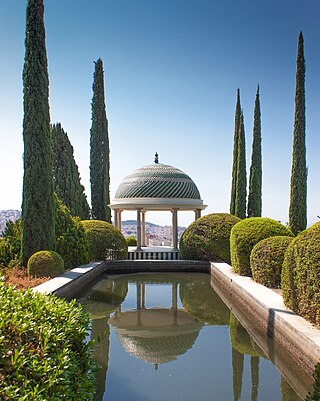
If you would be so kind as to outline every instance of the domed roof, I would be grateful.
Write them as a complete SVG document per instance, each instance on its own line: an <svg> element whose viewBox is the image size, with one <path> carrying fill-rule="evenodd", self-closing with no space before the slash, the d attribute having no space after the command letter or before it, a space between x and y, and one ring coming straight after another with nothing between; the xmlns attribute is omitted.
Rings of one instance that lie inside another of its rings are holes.
<svg viewBox="0 0 320 401"><path fill-rule="evenodd" d="M200 194L195 184L191 178L181 170L169 165L158 163L156 163L151 165L145 166L134 171L124 179L118 188L115 195L115 199L132 198L159 198L192 199L200 200Z"/></svg>

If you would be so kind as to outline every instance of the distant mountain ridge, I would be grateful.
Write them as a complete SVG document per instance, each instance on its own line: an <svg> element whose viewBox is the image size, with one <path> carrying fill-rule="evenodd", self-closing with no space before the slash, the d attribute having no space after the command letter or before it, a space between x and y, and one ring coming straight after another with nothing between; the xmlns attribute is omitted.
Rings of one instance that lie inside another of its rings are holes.
<svg viewBox="0 0 320 401"><path fill-rule="evenodd" d="M15 221L20 218L21 218L21 211L19 210L13 209L9 209L7 210L1 210L0 213L0 234L3 232L6 226L6 225L9 220L14 221Z"/></svg>
<svg viewBox="0 0 320 401"><path fill-rule="evenodd" d="M125 225L135 225L135 226L137 225L137 221L135 220L125 220L121 222L122 226ZM145 224L150 226L153 227L161 227L158 225L153 223L147 222Z"/></svg>

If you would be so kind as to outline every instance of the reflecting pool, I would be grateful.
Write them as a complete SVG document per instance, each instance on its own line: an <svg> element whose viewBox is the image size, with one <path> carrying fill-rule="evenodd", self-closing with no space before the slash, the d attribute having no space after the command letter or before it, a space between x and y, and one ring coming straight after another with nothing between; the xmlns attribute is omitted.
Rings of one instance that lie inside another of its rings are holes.
<svg viewBox="0 0 320 401"><path fill-rule="evenodd" d="M170 273L152 274L105 276L87 293L79 300L90 314L92 321L92 338L96 340L95 357L100 366L97 376L97 401L243 401L303 401L305 393L298 395L291 387L278 370L212 288L210 282L210 276L205 274L186 273L180 274Z"/></svg>

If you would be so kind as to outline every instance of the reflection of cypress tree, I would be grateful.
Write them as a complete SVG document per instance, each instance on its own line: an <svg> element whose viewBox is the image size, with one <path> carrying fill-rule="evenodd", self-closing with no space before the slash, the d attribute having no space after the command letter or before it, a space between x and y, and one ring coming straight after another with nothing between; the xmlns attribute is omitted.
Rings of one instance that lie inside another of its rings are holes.
<svg viewBox="0 0 320 401"><path fill-rule="evenodd" d="M99 364L98 369L96 373L96 389L95 400L99 401L103 399L103 396L106 390L105 386L107 375L108 366L109 358L109 348L110 342L109 338L110 334L110 328L107 322L108 316L98 319L92 320L92 335L91 333L92 340L96 341L94 352L94 357L95 361Z"/></svg>
<svg viewBox="0 0 320 401"><path fill-rule="evenodd" d="M238 401L239 400L241 396L242 384L243 375L244 363L244 355L240 353L232 347L232 358L233 380L233 393L234 401Z"/></svg>
<svg viewBox="0 0 320 401"><path fill-rule="evenodd" d="M258 397L259 376L259 357L253 356L251 356L251 362L250 360L251 368L251 380L252 386L251 401L257 401Z"/></svg>
<svg viewBox="0 0 320 401"><path fill-rule="evenodd" d="M282 401L302 401L301 399L296 393L282 376L281 377L281 383L280 385L281 387ZM314 401L319 401L319 398L313 398L311 399L307 398L307 400Z"/></svg>

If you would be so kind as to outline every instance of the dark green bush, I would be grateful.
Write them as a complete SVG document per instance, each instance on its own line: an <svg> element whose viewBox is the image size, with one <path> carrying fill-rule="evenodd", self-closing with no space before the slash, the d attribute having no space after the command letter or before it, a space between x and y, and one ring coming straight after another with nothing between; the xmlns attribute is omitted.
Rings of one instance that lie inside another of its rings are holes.
<svg viewBox="0 0 320 401"><path fill-rule="evenodd" d="M64 263L62 257L57 253L53 251L48 251L40 251L35 253L29 258L27 266L28 270L28 274L33 277L55 277L64 273Z"/></svg>
<svg viewBox="0 0 320 401"><path fill-rule="evenodd" d="M3 233L3 238L0 238L0 266L5 267L13 265L18 265L19 263L21 248L21 221L20 219L15 222L9 221L7 222L6 227Z"/></svg>
<svg viewBox="0 0 320 401"><path fill-rule="evenodd" d="M130 236L126 238L126 242L128 246L135 246L137 245L137 241L136 237L132 236Z"/></svg>
<svg viewBox="0 0 320 401"><path fill-rule="evenodd" d="M242 354L253 356L264 356L264 355L260 348L254 341L232 312L230 315L230 339L232 347Z"/></svg>
<svg viewBox="0 0 320 401"><path fill-rule="evenodd" d="M312 392L307 396L306 401L320 401L320 363L318 363L315 368L314 377L314 383Z"/></svg>
<svg viewBox="0 0 320 401"><path fill-rule="evenodd" d="M111 253L114 258L121 259L127 259L127 244L124 237L120 231L109 223L104 221L96 220L84 220L80 222L84 228L87 237L89 241L89 248L91 260L104 260L110 257Z"/></svg>
<svg viewBox="0 0 320 401"><path fill-rule="evenodd" d="M188 260L199 260L222 261L230 264L230 233L233 226L241 220L238 217L224 213L214 213L201 217L191 224L184 232L180 241L180 253L182 258Z"/></svg>
<svg viewBox="0 0 320 401"><path fill-rule="evenodd" d="M279 222L269 218L253 217L241 221L234 226L231 231L230 243L231 249L231 263L234 272L245 276L253 276L250 267L250 255L253 248L257 243L266 238L274 236L293 236L291 231Z"/></svg>
<svg viewBox="0 0 320 401"><path fill-rule="evenodd" d="M283 236L273 236L265 239L259 242L253 247L250 258L250 263L253 280L270 288L281 288L281 274L284 257L285 252L293 239L293 237Z"/></svg>
<svg viewBox="0 0 320 401"><path fill-rule="evenodd" d="M294 311L308 320L320 326L320 240L320 221L299 234L290 244L285 254L282 272L282 286L284 303Z"/></svg>
<svg viewBox="0 0 320 401"><path fill-rule="evenodd" d="M15 290L12 286L8 286L2 283L0 287L0 370L1 383L0 388L0 400L6 400L89 401L93 399L94 385L92 354L92 343L87 341L87 335L90 324L89 318L75 301L67 302L52 295L46 296L32 290L24 291Z"/></svg>
<svg viewBox="0 0 320 401"><path fill-rule="evenodd" d="M56 251L60 254L64 261L65 269L70 269L89 262L90 261L89 246L89 242L87 238L83 227L79 218L72 216L69 209L56 197L56 225L55 229L56 237Z"/></svg>

